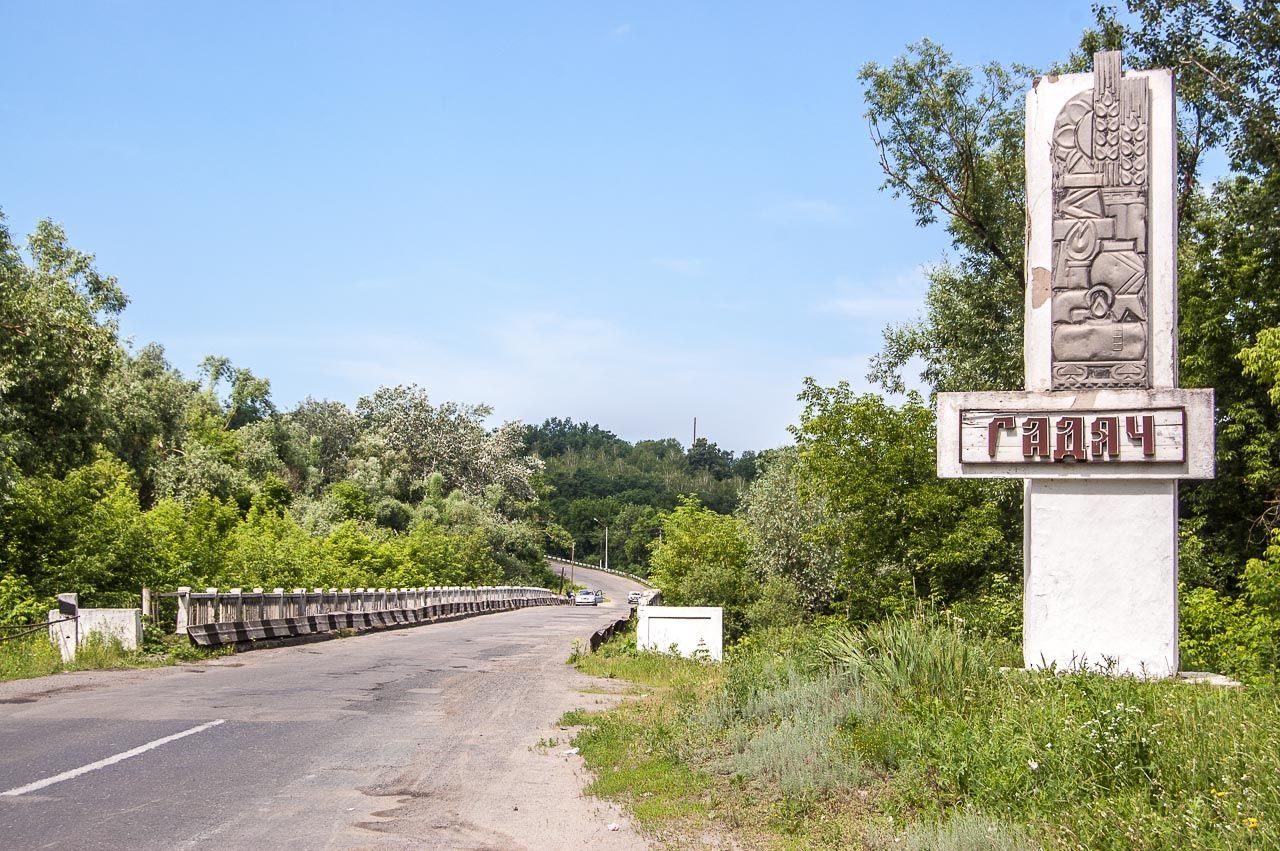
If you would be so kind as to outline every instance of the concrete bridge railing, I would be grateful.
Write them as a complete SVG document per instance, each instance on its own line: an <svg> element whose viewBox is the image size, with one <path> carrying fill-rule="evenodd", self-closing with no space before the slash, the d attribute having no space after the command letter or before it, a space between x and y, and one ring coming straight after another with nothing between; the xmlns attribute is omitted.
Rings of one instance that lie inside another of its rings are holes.
<svg viewBox="0 0 1280 851"><path fill-rule="evenodd" d="M550 589L520 586L479 587L444 587L325 589L240 589L195 591L185 586L170 595L177 598L176 633L187 633L198 644L219 644L288 637L347 628L357 630L436 620L456 616L563 603L564 599Z"/></svg>

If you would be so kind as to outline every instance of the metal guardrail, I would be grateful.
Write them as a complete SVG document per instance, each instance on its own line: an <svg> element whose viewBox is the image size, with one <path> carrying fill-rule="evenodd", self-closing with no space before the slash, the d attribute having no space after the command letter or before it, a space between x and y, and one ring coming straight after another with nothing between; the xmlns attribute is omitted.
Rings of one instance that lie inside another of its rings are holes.
<svg viewBox="0 0 1280 851"><path fill-rule="evenodd" d="M640 583L650 588L654 587L648 579L632 573L606 568L598 564L587 563L556 557L548 556L546 561L601 571L627 578Z"/></svg>
<svg viewBox="0 0 1280 851"><path fill-rule="evenodd" d="M0 635L0 642L16 639L36 632L47 631L49 627L65 622L78 620L78 614L69 617L33 624L0 624L0 631L20 630L9 634Z"/></svg>
<svg viewBox="0 0 1280 851"><path fill-rule="evenodd" d="M590 636L589 645L591 652L595 652L607 641L614 636L624 631L635 617L635 613L633 609L626 617L619 619L596 631Z"/></svg>

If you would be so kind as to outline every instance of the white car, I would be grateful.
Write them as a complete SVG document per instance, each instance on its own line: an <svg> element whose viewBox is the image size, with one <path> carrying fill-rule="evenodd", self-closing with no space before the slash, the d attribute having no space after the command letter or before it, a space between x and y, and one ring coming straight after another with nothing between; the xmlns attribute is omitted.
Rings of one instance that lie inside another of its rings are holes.
<svg viewBox="0 0 1280 851"><path fill-rule="evenodd" d="M642 591L631 591L628 596L628 604L635 605L641 601L642 595Z"/></svg>
<svg viewBox="0 0 1280 851"><path fill-rule="evenodd" d="M596 605L599 601L596 592L588 589L582 589L577 592L574 599L574 605Z"/></svg>

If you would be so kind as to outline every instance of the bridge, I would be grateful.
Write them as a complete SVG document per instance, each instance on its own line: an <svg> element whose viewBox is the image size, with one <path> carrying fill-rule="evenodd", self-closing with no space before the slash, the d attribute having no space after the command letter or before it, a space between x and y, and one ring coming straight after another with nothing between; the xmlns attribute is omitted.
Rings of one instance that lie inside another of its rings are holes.
<svg viewBox="0 0 1280 851"><path fill-rule="evenodd" d="M217 847L298 848L643 848L618 810L580 797L584 781L574 761L563 757L567 736L555 723L566 710L611 698L578 692L591 681L564 663L572 645L627 614L626 594L646 587L636 580L575 564L577 582L605 590L606 603L599 607L536 606L317 643L260 650L194 664L147 670L82 672L0 684L0 833L5 847L159 849ZM608 832L609 822L622 823L622 831Z"/></svg>

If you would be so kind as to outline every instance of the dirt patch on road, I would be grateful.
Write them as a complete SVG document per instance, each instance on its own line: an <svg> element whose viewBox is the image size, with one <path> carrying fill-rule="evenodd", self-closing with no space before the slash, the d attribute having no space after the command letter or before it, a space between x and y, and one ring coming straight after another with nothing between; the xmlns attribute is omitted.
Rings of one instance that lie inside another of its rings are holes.
<svg viewBox="0 0 1280 851"><path fill-rule="evenodd" d="M334 847L349 848L516 849L617 849L621 851L649 848L618 806L582 795L582 789L591 779L577 754L566 754L572 733L556 724L561 715L575 707L620 699L602 693L609 682L580 675L561 660L537 660L535 654L520 653L496 662L485 677L472 670L452 674L437 693L422 696L439 702L431 714L432 740L446 742L442 751L421 750L393 779L362 789L368 808Z"/></svg>

